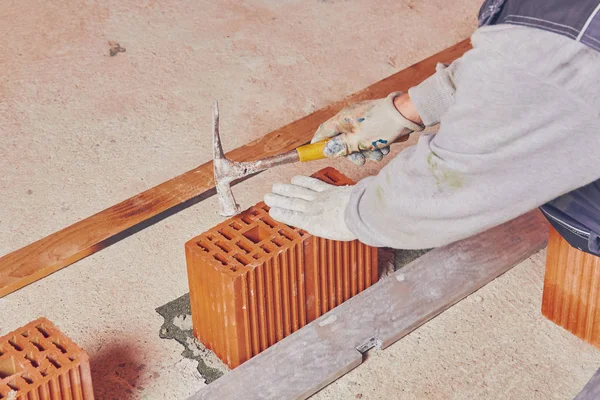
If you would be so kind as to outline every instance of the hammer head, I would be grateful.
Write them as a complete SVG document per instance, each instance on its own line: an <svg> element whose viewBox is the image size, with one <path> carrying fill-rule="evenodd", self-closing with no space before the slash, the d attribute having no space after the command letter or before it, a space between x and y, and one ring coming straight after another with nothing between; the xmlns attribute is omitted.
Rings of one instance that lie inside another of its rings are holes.
<svg viewBox="0 0 600 400"><path fill-rule="evenodd" d="M218 104L215 100L213 103L213 117L212 121L213 131L213 155L214 175L215 185L220 205L220 214L223 216L232 216L240 212L240 207L236 202L231 187L231 182L235 179L240 177L237 165L226 158L221 144L219 128L219 115Z"/></svg>
<svg viewBox="0 0 600 400"><path fill-rule="evenodd" d="M235 162L226 158L223 151L220 138L219 127L219 114L217 101L213 102L213 154L214 176L215 183L220 205L220 214L223 216L232 216L239 213L240 209L234 198L231 188L231 185L235 180L243 178L267 169L273 167L299 161L300 159L298 151L294 149L284 153L267 157L257 160L251 161Z"/></svg>

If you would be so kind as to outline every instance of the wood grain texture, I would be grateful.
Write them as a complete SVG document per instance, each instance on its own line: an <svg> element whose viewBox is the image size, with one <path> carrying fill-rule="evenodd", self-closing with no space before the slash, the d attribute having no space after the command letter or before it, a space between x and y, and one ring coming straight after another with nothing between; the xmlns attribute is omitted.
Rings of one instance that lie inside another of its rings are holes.
<svg viewBox="0 0 600 400"><path fill-rule="evenodd" d="M595 372L595 373L588 383L585 386L582 390L573 400L596 400L600 399L600 369Z"/></svg>
<svg viewBox="0 0 600 400"><path fill-rule="evenodd" d="M116 237L131 228L196 198L210 193L214 189L213 162L209 162L113 206L0 258L0 298L102 249L113 243ZM323 108L228 153L227 157L236 161L249 161L285 152L309 142L318 126L348 104L363 100L383 97L395 90L405 90L419 83L433 73L438 62L448 63L459 57L470 48L470 42L465 40L414 65L376 83L340 101Z"/></svg>
<svg viewBox="0 0 600 400"><path fill-rule="evenodd" d="M545 246L548 226L544 218L538 211L533 211L514 220L471 238L433 250L329 312L196 393L188 400L217 399L305 399L361 363L363 355L357 349L364 351L376 345L383 349L497 277Z"/></svg>
<svg viewBox="0 0 600 400"><path fill-rule="evenodd" d="M600 348L600 257L586 253L570 245L555 229L551 227L549 237L542 303L542 314L547 318L588 343Z"/></svg>

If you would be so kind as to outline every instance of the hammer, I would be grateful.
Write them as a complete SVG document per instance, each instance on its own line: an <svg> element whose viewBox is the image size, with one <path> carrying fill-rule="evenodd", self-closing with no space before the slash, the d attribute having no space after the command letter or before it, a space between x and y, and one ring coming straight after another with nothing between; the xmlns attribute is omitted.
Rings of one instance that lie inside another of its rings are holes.
<svg viewBox="0 0 600 400"><path fill-rule="evenodd" d="M240 212L239 206L236 202L231 188L231 184L234 180L242 178L267 169L273 167L300 161L303 162L322 159L327 157L322 152L328 140L302 146L288 152L254 161L244 162L235 162L226 158L221 144L219 129L219 115L218 104L215 100L213 103L213 117L212 121L213 133L213 153L214 175L215 184L220 204L220 214L223 216L233 216Z"/></svg>

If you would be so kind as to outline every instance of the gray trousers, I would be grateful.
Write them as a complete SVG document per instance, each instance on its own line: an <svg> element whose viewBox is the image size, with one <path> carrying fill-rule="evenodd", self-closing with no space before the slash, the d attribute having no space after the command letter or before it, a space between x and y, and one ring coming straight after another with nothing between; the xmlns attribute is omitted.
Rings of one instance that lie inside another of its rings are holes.
<svg viewBox="0 0 600 400"><path fill-rule="evenodd" d="M440 123L438 133L421 135L416 145L402 152L375 176L361 180L354 189L345 216L346 223L361 241L371 245L410 249L436 247L462 239L512 219L561 195L600 178L600 53L569 38L545 31L521 26L499 25L480 28L472 37L473 49L449 66L439 66L435 74L408 92L427 126Z"/></svg>

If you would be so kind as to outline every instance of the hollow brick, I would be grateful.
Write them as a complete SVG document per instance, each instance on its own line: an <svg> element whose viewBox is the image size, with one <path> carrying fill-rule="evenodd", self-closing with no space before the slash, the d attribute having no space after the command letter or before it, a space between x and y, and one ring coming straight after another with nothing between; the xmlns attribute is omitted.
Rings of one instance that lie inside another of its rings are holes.
<svg viewBox="0 0 600 400"><path fill-rule="evenodd" d="M234 368L378 281L377 250L357 241L345 242L323 239L270 219L267 206L261 202L187 242L185 245L194 335L230 367ZM325 168L312 176L334 185L352 185L352 181L333 168Z"/></svg>
<svg viewBox="0 0 600 400"><path fill-rule="evenodd" d="M546 266L542 302L542 314L547 318L580 338L600 349L600 257L586 253L570 245L555 229L551 228L548 245Z"/></svg>
<svg viewBox="0 0 600 400"><path fill-rule="evenodd" d="M88 355L66 336L57 329L51 322L44 318L40 318L0 338L0 400L90 400L94 399Z"/></svg>

